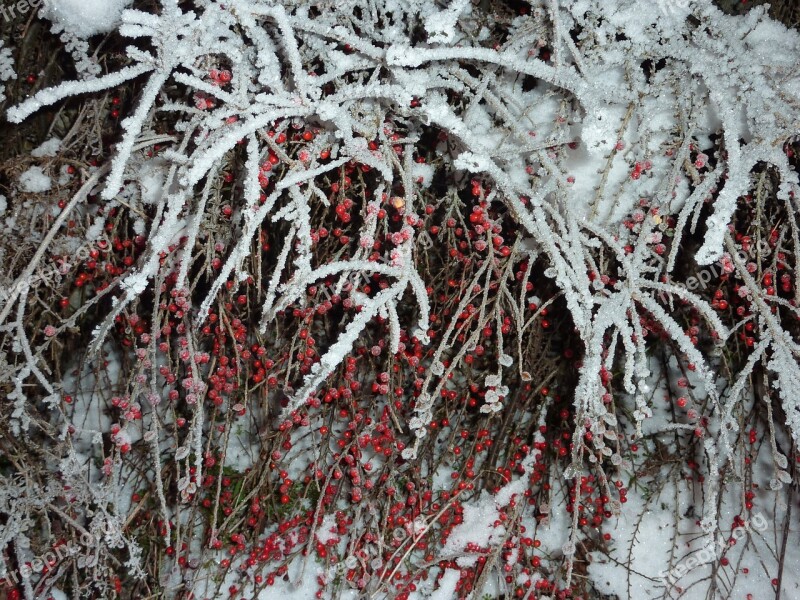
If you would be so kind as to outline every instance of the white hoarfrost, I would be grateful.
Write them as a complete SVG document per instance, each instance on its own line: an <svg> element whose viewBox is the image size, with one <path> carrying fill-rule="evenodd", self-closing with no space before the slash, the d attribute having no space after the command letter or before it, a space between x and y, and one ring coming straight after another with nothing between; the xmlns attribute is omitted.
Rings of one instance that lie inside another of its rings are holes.
<svg viewBox="0 0 800 600"><path fill-rule="evenodd" d="M4 94L5 88L5 82L16 78L16 74L14 70L14 63L11 49L4 46L2 41L0 41L0 103L4 102L7 98Z"/></svg>

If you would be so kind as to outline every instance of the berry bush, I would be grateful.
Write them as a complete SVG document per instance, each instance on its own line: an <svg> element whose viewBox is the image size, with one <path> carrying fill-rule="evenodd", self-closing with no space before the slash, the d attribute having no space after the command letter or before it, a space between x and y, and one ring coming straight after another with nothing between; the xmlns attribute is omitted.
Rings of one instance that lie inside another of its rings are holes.
<svg viewBox="0 0 800 600"><path fill-rule="evenodd" d="M6 20L0 58L5 148L0 148L0 287L0 562L6 598L394 598L759 598L797 595L797 443L800 438L798 153L800 34L770 18L762 6L732 17L707 0L646 5L632 0L451 0L142 0L102 3L53 0Z"/></svg>

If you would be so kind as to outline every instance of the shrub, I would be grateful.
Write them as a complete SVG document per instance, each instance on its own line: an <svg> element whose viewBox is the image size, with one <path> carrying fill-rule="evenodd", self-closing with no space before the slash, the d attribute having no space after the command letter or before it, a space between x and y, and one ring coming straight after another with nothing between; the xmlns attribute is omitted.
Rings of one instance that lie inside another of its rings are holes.
<svg viewBox="0 0 800 600"><path fill-rule="evenodd" d="M743 591L738 573L770 554L763 585L782 586L786 537L768 542L754 522L790 520L790 510L769 504L790 501L800 417L798 405L796 158L798 35L756 9L736 18L701 0L646 10L633 0L517 3L324 1L164 0L123 11L105 55L74 19L56 18L56 32L75 63L75 75L12 98L7 120L20 124L39 111L65 110L71 123L58 138L6 161L7 201L3 256L10 268L0 312L5 459L0 490L8 574L54 547L69 546L69 556L22 578L17 592L31 598L60 590L100 597L254 597L277 586L301 596L464 596L494 590L505 597L594 597L643 584L648 594ZM686 560L735 530L747 530L747 542L689 570ZM641 533L659 537L666 548L641 571ZM626 588L612 582L620 563ZM659 534L653 517L673 524Z"/></svg>

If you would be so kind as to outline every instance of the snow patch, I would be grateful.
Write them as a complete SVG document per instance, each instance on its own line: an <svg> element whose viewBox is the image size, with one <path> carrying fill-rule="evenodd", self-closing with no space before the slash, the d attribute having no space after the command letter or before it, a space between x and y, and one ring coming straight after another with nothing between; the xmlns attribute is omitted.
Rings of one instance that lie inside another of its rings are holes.
<svg viewBox="0 0 800 600"><path fill-rule="evenodd" d="M316 536L321 544L325 545L330 541L334 541L338 540L338 536L335 532L337 527L335 515L331 513L324 516L322 521L319 527L316 531Z"/></svg>
<svg viewBox="0 0 800 600"><path fill-rule="evenodd" d="M56 156L61 146L61 140L55 137L46 141L35 149L31 151L31 156L38 158L45 157L51 157Z"/></svg>
<svg viewBox="0 0 800 600"><path fill-rule="evenodd" d="M83 38L102 33L106 33L114 29L120 20L123 10L131 4L131 0L46 0L47 17L64 28L68 32Z"/></svg>
<svg viewBox="0 0 800 600"><path fill-rule="evenodd" d="M30 193L39 193L49 191L52 185L51 178L45 174L41 167L34 166L29 168L28 170L21 174L19 180L22 191Z"/></svg>

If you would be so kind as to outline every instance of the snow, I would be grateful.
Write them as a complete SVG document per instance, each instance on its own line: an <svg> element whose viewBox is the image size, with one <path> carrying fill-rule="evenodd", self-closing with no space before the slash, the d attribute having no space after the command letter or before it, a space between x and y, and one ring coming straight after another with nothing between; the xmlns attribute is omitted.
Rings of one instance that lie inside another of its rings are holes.
<svg viewBox="0 0 800 600"><path fill-rule="evenodd" d="M614 536L610 559L601 553L593 553L589 568L592 580L602 594L617 595L621 598L654 598L664 591L658 575L670 561L670 553L673 547L672 529L675 511L685 512L687 506L673 506L674 488L668 486L650 502L646 502L638 492L630 496L622 514L611 521L607 530Z"/></svg>
<svg viewBox="0 0 800 600"><path fill-rule="evenodd" d="M414 163L411 175L413 179L417 180L420 187L425 188L429 187L431 183L434 172L433 166L423 163Z"/></svg>
<svg viewBox="0 0 800 600"><path fill-rule="evenodd" d="M119 23L123 10L132 4L132 0L44 0L48 18L61 25L67 32L85 38L96 34L109 32Z"/></svg>
<svg viewBox="0 0 800 600"><path fill-rule="evenodd" d="M469 5L469 0L453 0L448 8L439 12L429 15L425 20L425 28L429 35L428 41L431 43L449 43L453 41L455 37L455 26L458 19Z"/></svg>
<svg viewBox="0 0 800 600"><path fill-rule="evenodd" d="M137 174L137 181L140 187L141 199L142 203L149 205L157 204L163 192L165 178L166 176L166 162L161 158L155 158L142 164L139 168Z"/></svg>
<svg viewBox="0 0 800 600"><path fill-rule="evenodd" d="M612 535L611 548L608 554L598 551L590 553L589 574L599 593L624 598L682 597L691 600L705 596L708 577L715 577L724 597L744 597L757 590L771 589L770 579L776 575L763 559L779 551L785 508L777 504L773 513L768 503L750 513L743 527L731 528L732 519L741 513L736 491L732 489L723 495L720 521L728 525L722 527L712 542L702 533L692 512L694 501L690 487L665 472L660 482L655 480L646 482L647 496L642 491L630 494L622 515L614 519L607 529ZM785 559L786 564L796 564L799 552L795 542L799 533L795 525L791 525ZM800 581L793 573L784 572L784 593L796 594ZM729 544L730 539L737 540L737 544Z"/></svg>
<svg viewBox="0 0 800 600"><path fill-rule="evenodd" d="M444 572L439 582L439 586L433 593L428 596L429 600L450 600L457 597L456 587L461 575L460 571L448 568L444 570Z"/></svg>
<svg viewBox="0 0 800 600"><path fill-rule="evenodd" d="M31 151L31 156L38 158L47 157L53 157L57 155L61 146L61 140L54 137L44 142L38 147Z"/></svg>
<svg viewBox="0 0 800 600"><path fill-rule="evenodd" d="M330 513L324 516L316 532L316 536L319 542L323 544L327 544L331 541L338 541L339 538L336 532L337 527L335 514Z"/></svg>
<svg viewBox="0 0 800 600"><path fill-rule="evenodd" d="M19 176L19 181L22 191L30 193L40 193L45 192L51 189L52 183L51 178L45 174L42 168L37 166L32 166Z"/></svg>
<svg viewBox="0 0 800 600"><path fill-rule="evenodd" d="M442 549L444 555L454 554L459 556L456 560L457 564L462 567L472 566L476 564L478 559L478 554L466 552L466 546L471 543L484 548L497 539L501 539L506 530L501 526L495 527L494 523L499 519L500 514L494 498L485 493L478 502L463 505L463 523L453 527L451 533Z"/></svg>

